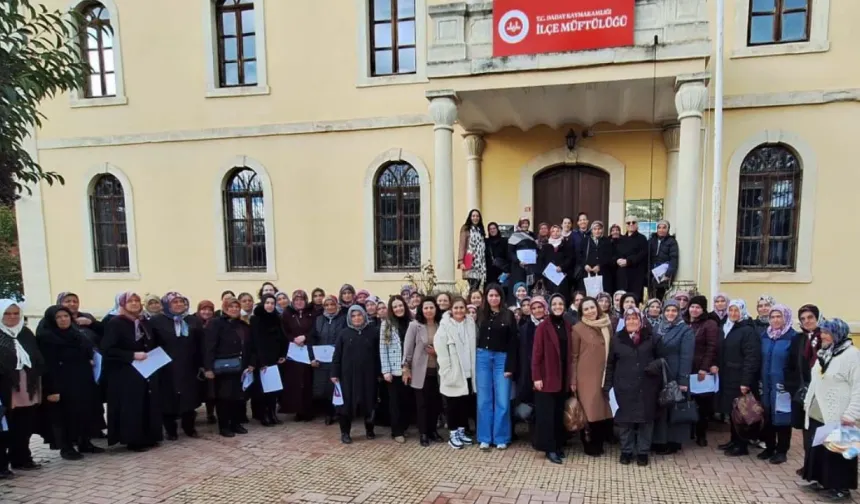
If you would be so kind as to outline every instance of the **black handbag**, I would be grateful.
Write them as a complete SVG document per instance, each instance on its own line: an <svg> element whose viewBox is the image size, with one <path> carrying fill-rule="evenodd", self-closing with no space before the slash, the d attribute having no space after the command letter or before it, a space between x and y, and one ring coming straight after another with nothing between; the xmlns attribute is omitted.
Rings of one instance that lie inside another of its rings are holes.
<svg viewBox="0 0 860 504"><path fill-rule="evenodd" d="M669 420L670 424L690 424L698 422L699 416L697 404L689 394L684 394L685 397L682 401L674 403L669 411Z"/></svg>
<svg viewBox="0 0 860 504"><path fill-rule="evenodd" d="M798 350L798 356L797 363L800 380L800 385L793 397L793 401L801 405L805 405L805 400L808 390L808 385L804 379L804 366L809 366L804 362L803 355L803 350L802 348Z"/></svg>
<svg viewBox="0 0 860 504"><path fill-rule="evenodd" d="M664 387L660 392L658 398L658 404L662 407L668 407L685 400L685 396L678 384L676 380L668 381L668 365L664 359L662 359L662 372Z"/></svg>
<svg viewBox="0 0 860 504"><path fill-rule="evenodd" d="M216 359L215 358L212 371L216 376L228 374L240 374L243 370L241 355L235 357Z"/></svg>

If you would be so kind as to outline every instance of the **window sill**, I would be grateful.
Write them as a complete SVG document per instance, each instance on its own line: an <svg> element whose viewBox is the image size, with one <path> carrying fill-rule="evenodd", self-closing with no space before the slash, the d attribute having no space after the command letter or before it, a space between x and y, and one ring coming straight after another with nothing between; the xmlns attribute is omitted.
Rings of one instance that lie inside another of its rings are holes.
<svg viewBox="0 0 860 504"><path fill-rule="evenodd" d="M738 272L727 274L723 274L719 280L723 283L762 283L805 284L812 283L812 276L810 272L781 272L776 271L772 272Z"/></svg>
<svg viewBox="0 0 860 504"><path fill-rule="evenodd" d="M85 277L86 280L108 281L123 280L140 280L140 275L136 272L114 272L110 273L88 272Z"/></svg>
<svg viewBox="0 0 860 504"><path fill-rule="evenodd" d="M416 74L393 75L379 76L376 77L366 76L359 77L356 87L361 88L395 85L400 85L424 83L429 82L429 79L424 75L416 73Z"/></svg>
<svg viewBox="0 0 860 504"><path fill-rule="evenodd" d="M243 86L219 88L211 88L206 91L206 98L217 98L232 97L251 96L270 95L270 88L266 85L259 85L255 86Z"/></svg>
<svg viewBox="0 0 860 504"><path fill-rule="evenodd" d="M420 271L385 272L374 272L365 272L364 279L366 281L397 281L406 282L406 276L410 274L420 274Z"/></svg>
<svg viewBox="0 0 860 504"><path fill-rule="evenodd" d="M93 98L72 98L69 105L73 108L84 108L95 107L116 106L127 105L128 101L126 96L114 96L113 97Z"/></svg>
<svg viewBox="0 0 860 504"><path fill-rule="evenodd" d="M216 275L216 281L274 281L278 280L277 272L272 271L270 272L221 272Z"/></svg>
<svg viewBox="0 0 860 504"><path fill-rule="evenodd" d="M732 51L731 56L732 59L740 58L761 57L800 54L817 53L829 51L829 41L819 41L813 40L808 42L803 42L754 46L743 47Z"/></svg>

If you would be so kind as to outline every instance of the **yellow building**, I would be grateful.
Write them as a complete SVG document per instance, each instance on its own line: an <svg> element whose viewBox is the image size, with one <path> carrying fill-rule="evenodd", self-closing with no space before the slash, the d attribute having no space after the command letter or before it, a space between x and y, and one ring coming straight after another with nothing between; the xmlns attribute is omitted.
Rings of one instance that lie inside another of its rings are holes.
<svg viewBox="0 0 860 504"><path fill-rule="evenodd" d="M431 260L442 283L456 281L456 234L470 207L481 208L486 220L512 225L523 214L538 222L585 210L607 222L622 224L629 201L660 200L681 246L680 280L694 282L709 296L712 173L715 1L700 0L604 0L607 7L630 10L633 20L610 11L561 15L561 25L531 18L529 37L561 27L571 46L595 49L499 56L503 17L517 0L494 1L462 0L335 0L296 2L265 0L107 0L64 3L50 0L52 7L80 9L88 18L81 49L94 68L86 88L43 104L48 119L31 144L43 168L63 174L66 185L37 187L17 204L28 314L38 316L60 291L78 291L87 310L106 311L115 293L127 289L160 293L176 288L196 300L216 298L223 289L255 290L268 279L284 290L321 286L332 291L345 281L381 294L397 291L406 273ZM851 288L859 281L850 211L860 177L847 153L857 138L860 86L855 20L860 18L859 2L828 0L726 0L725 102L720 249L720 289L754 303L765 292L792 307L815 301L825 314L860 322ZM628 42L600 42L604 20L580 20L604 17ZM564 2L520 0L523 9Z"/></svg>

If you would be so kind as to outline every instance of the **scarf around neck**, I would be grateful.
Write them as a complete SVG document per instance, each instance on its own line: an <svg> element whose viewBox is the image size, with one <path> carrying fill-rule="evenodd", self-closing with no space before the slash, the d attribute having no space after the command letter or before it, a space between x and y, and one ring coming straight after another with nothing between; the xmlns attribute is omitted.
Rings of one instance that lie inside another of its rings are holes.
<svg viewBox="0 0 860 504"><path fill-rule="evenodd" d="M562 244L563 238L561 237L556 239L554 238L550 238L548 239L548 243L554 247L556 249Z"/></svg>
<svg viewBox="0 0 860 504"><path fill-rule="evenodd" d="M610 330L611 322L609 317L607 314L603 314L600 318L593 320L582 318L581 322L588 327L599 330L604 340L604 364L601 384L605 384L606 370L606 360L607 362L610 347L611 335Z"/></svg>
<svg viewBox="0 0 860 504"><path fill-rule="evenodd" d="M29 355L17 338L25 326L23 314L21 314L19 321L13 328L0 323L0 331L11 338L14 343L17 361L16 364L16 370L21 370L25 367L32 368L32 363ZM13 306L20 307L17 302L9 299L0 300L0 314L4 314L6 310Z"/></svg>

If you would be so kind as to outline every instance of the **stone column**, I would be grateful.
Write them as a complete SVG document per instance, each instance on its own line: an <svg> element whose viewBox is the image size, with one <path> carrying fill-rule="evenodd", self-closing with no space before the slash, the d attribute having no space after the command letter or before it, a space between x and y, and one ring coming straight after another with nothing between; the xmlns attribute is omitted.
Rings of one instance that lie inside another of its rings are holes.
<svg viewBox="0 0 860 504"><path fill-rule="evenodd" d="M448 289L455 284L455 253L454 246L455 235L453 211L453 126L457 117L457 97L453 91L432 91L427 93L430 115L434 122L434 173L432 221L434 230L433 243L433 259L438 288Z"/></svg>
<svg viewBox="0 0 860 504"><path fill-rule="evenodd" d="M678 191L678 169L680 137L680 129L678 123L665 126L663 130L663 137L667 152L666 189L664 203L664 218L668 220L672 226L675 226L677 217L675 205Z"/></svg>
<svg viewBox="0 0 860 504"><path fill-rule="evenodd" d="M485 142L481 133L469 132L463 135L467 155L466 180L466 197L468 209L481 209L481 174L482 156L485 146Z"/></svg>
<svg viewBox="0 0 860 504"><path fill-rule="evenodd" d="M673 225L679 248L679 270L675 280L680 281L695 282L698 278L696 270L697 266L696 253L698 213L700 206L702 175L702 121L703 113L708 101L708 93L705 79L700 75L692 77L679 77L676 82L675 102L679 121L679 144L676 185L677 189L673 202L675 218Z"/></svg>

